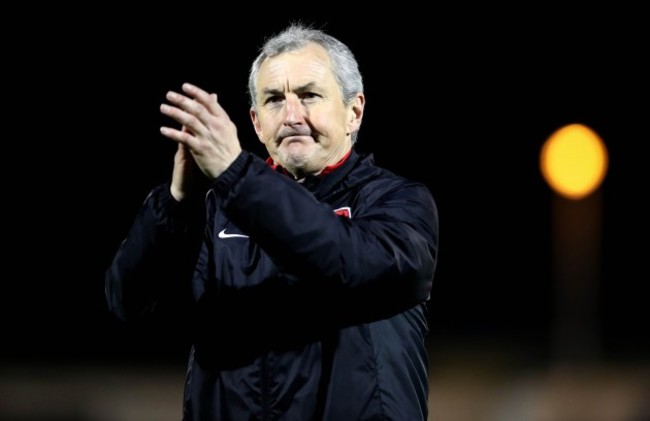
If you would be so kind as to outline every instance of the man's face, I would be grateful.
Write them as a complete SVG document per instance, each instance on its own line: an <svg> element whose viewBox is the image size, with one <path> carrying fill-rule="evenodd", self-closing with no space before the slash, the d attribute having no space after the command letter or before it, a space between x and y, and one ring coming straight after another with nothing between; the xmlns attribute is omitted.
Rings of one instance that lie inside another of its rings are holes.
<svg viewBox="0 0 650 421"><path fill-rule="evenodd" d="M266 148L274 162L282 166L296 177L301 178L308 174L316 174L326 167L340 161L351 148L351 133L359 127L363 111L364 97L360 92L350 106L344 104L340 88L333 75L328 54L321 46L311 43L302 48L266 59L260 67L257 82L257 109L251 111L251 116L257 135Z"/></svg>

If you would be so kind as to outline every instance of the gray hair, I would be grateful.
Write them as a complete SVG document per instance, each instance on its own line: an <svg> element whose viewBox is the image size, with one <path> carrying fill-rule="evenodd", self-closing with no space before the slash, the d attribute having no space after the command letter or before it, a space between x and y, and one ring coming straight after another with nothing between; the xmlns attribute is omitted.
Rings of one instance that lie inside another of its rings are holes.
<svg viewBox="0 0 650 421"><path fill-rule="evenodd" d="M341 90L344 103L348 106L359 92L363 92L363 80L356 60L351 50L344 43L320 30L309 27L299 23L292 23L286 29L266 40L250 69L248 85L251 107L256 108L257 104L256 94L257 90L257 79L260 67L265 59L287 52L299 49L312 42L322 46L327 52L331 60L333 74ZM356 140L358 132L356 131L351 134L353 145Z"/></svg>

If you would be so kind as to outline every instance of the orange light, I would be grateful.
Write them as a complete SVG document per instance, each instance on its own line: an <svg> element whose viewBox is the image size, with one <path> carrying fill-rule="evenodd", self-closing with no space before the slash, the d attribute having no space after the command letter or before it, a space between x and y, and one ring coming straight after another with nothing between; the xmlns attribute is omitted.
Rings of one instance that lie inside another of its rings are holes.
<svg viewBox="0 0 650 421"><path fill-rule="evenodd" d="M551 135L543 145L540 156L540 165L542 174L551 188L559 194L568 198L576 200L586 197L599 187L605 176L608 164L608 154L603 141L594 131L582 124L570 124L559 129Z"/></svg>

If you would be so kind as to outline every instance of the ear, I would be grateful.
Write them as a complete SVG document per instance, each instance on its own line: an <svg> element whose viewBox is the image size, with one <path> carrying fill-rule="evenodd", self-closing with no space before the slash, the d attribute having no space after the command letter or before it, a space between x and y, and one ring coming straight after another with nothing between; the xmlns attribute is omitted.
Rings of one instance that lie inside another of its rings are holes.
<svg viewBox="0 0 650 421"><path fill-rule="evenodd" d="M365 102L365 98L364 94L360 92L356 96L353 100L348 112L349 112L348 121L348 126L347 130L349 134L359 129L362 119L364 110Z"/></svg>
<svg viewBox="0 0 650 421"><path fill-rule="evenodd" d="M254 128L259 140L263 143L262 131L258 116L256 110L252 107L249 112Z"/></svg>

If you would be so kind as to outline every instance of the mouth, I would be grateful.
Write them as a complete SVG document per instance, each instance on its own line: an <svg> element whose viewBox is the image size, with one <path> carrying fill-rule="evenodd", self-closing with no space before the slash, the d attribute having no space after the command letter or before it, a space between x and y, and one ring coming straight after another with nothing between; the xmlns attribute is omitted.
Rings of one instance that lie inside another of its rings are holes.
<svg viewBox="0 0 650 421"><path fill-rule="evenodd" d="M309 142L315 142L315 140L311 135L303 134L291 134L293 135L284 136L279 138L278 144L284 144L298 143Z"/></svg>
<svg viewBox="0 0 650 421"><path fill-rule="evenodd" d="M284 142L292 142L299 141L310 140L312 139L311 136L307 135L292 135L288 136L285 136L283 139Z"/></svg>

